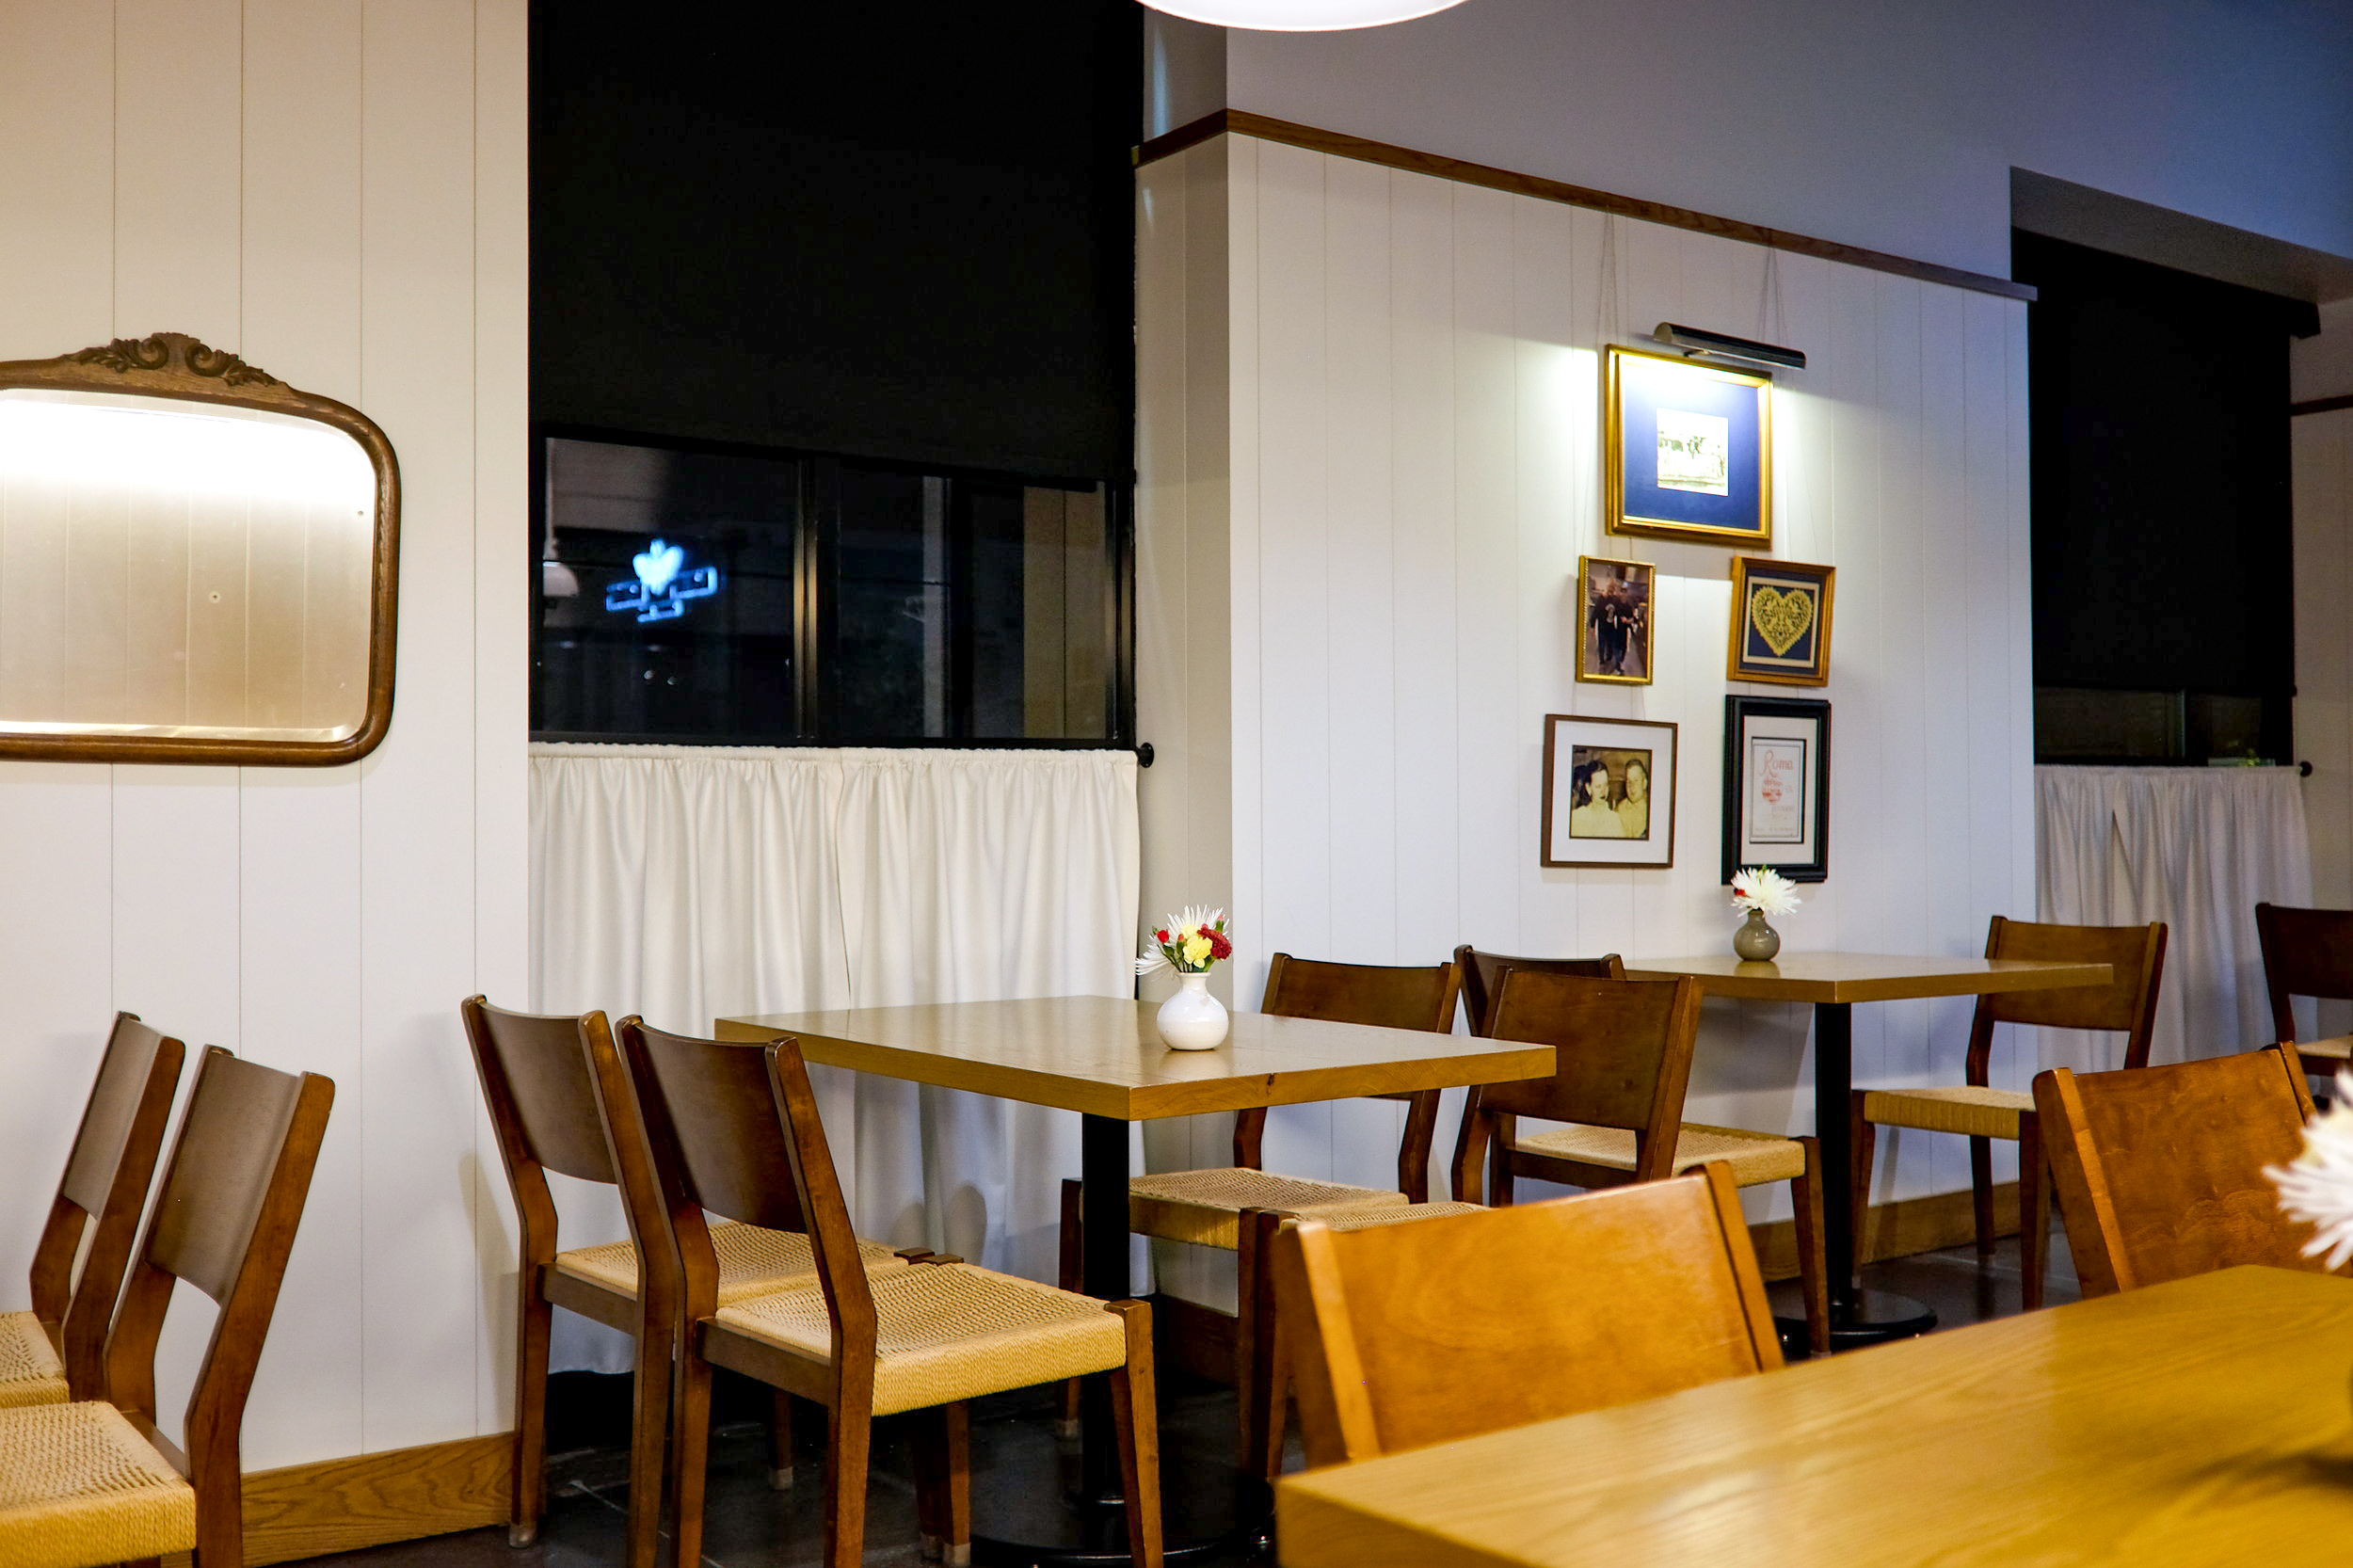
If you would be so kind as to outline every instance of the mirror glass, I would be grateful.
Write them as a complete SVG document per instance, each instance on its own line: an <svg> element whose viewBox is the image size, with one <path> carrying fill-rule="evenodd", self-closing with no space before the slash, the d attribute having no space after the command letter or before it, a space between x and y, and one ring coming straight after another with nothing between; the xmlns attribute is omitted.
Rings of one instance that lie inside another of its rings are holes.
<svg viewBox="0 0 2353 1568"><path fill-rule="evenodd" d="M396 462L382 431L355 408L294 388L234 356L179 333L91 347L53 360L0 363L0 757L123 761L316 765L353 761L378 744L391 723L399 487Z"/></svg>
<svg viewBox="0 0 2353 1568"><path fill-rule="evenodd" d="M0 389L0 732L181 736L313 742L344 741L359 731L366 713L376 470L353 437L323 424L265 411L111 393Z"/></svg>

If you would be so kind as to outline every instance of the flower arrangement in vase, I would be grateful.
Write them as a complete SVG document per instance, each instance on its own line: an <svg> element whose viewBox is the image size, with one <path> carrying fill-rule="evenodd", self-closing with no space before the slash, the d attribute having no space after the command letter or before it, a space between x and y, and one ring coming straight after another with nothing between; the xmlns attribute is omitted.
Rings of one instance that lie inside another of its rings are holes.
<svg viewBox="0 0 2353 1568"><path fill-rule="evenodd" d="M2280 1190L2280 1207L2290 1218L2313 1224L2316 1232L2300 1249L2308 1256L2328 1253L2325 1266L2335 1271L2353 1256L2353 1070L2340 1072L2329 1109L2313 1119L2304 1129L2302 1152L2287 1165L2266 1167L2265 1173Z"/></svg>
<svg viewBox="0 0 2353 1568"><path fill-rule="evenodd" d="M1213 1048L1224 1041L1230 1026L1225 1007L1206 989L1209 972L1215 964L1233 955L1223 909L1208 910L1189 905L1180 917L1173 916L1152 933L1136 963L1140 978L1166 966L1178 974L1181 988L1162 1004L1156 1018L1163 1043L1176 1049L1197 1050Z"/></svg>
<svg viewBox="0 0 2353 1568"><path fill-rule="evenodd" d="M1745 911L1746 919L1734 934L1733 944L1736 954L1745 961L1758 962L1770 961L1780 950L1781 936L1767 920L1768 916L1784 916L1795 911L1801 903L1793 883L1775 871L1761 866L1738 871L1733 878L1734 894L1732 902L1736 909Z"/></svg>

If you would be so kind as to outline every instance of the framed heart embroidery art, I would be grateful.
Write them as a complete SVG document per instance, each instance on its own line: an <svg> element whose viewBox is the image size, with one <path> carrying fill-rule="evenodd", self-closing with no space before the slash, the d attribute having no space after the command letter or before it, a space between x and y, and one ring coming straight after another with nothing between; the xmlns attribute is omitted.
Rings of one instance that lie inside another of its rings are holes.
<svg viewBox="0 0 2353 1568"><path fill-rule="evenodd" d="M1727 679L1818 687L1828 683L1834 577L1834 568L1742 556L1733 562L1734 604Z"/></svg>

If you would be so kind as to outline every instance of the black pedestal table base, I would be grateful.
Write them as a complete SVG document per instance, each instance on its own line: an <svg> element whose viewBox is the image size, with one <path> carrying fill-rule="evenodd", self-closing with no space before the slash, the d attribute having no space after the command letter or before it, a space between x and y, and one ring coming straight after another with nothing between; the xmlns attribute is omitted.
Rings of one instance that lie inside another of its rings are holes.
<svg viewBox="0 0 2353 1568"><path fill-rule="evenodd" d="M1821 1152L1825 1256L1831 1286L1832 1350L1837 1351L1925 1334L1937 1325L1936 1314L1921 1304L1898 1295L1857 1288L1855 1244L1852 1224L1853 1152L1851 1145L1850 1101L1852 1085L1851 1003L1817 1002L1815 1007L1816 1130Z"/></svg>

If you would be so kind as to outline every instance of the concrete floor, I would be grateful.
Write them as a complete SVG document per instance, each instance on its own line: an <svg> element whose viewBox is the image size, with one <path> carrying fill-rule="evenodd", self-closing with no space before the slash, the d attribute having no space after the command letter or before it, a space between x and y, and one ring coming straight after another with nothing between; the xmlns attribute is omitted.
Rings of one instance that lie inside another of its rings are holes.
<svg viewBox="0 0 2353 1568"><path fill-rule="evenodd" d="M512 1550L497 1529L446 1536L324 1560L339 1568L616 1568L622 1559L627 1484L625 1381L572 1374L553 1408L552 1433L574 1432L582 1446L552 1463L552 1503L538 1543ZM705 1568L801 1568L821 1563L824 1521L819 1486L823 1432L806 1421L796 1435L797 1464L807 1483L780 1495L764 1483L764 1441L751 1391L739 1389L724 1403L713 1445L704 1557ZM983 1402L974 1412L976 1524L1018 1528L1012 1516L1057 1517L1069 1466L1049 1434L1050 1397L1032 1392ZM1166 1374L1162 1391L1163 1470L1172 1537L1225 1527L1231 1511L1229 1470L1234 1413L1230 1389ZM1989 1260L1963 1247L1871 1265L1863 1273L1867 1288L1909 1296L1935 1309L1945 1328L2019 1312L2018 1244L2010 1240ZM866 1563L878 1565L920 1563L909 1458L899 1422L880 1423L870 1491ZM2054 1238L2050 1304L2076 1300L2078 1293L2062 1238ZM1205 1568L1239 1568L1270 1560L1243 1546L1190 1559ZM1795 1315L1800 1308L1793 1282L1771 1287L1777 1308Z"/></svg>

